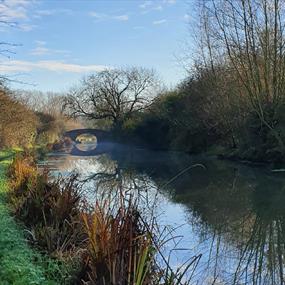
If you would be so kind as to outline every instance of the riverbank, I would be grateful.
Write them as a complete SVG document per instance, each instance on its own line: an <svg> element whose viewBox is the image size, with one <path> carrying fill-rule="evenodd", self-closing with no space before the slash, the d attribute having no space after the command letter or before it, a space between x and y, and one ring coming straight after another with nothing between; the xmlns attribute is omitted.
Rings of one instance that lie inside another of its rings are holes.
<svg viewBox="0 0 285 285"><path fill-rule="evenodd" d="M138 147L152 151L173 152L178 152L186 154L192 156L204 156L215 157L218 159L231 161L252 166L264 166L269 167L273 169L284 167L285 161L285 157L280 152L276 151L272 151L258 150L254 148L247 148L249 149L241 148L234 148L229 146L217 145L213 145L208 147L204 149L194 151L187 149L187 146L183 147L162 146L158 145L151 145L151 143L147 143L141 139L135 138L131 136L123 136L121 137L116 137L116 141L122 144L126 144L134 147Z"/></svg>
<svg viewBox="0 0 285 285"><path fill-rule="evenodd" d="M10 189L6 191L12 211L17 222L23 225L27 234L27 239L32 248L31 259L25 262L26 264L36 261L35 266L39 267L38 277L43 276L41 281L10 283L6 284L120 284L139 284L144 285L169 284L168 280L173 277L172 285L181 284L174 279L183 278L186 272L183 267L179 267L173 271L165 258L165 265L157 264L156 256L160 253L160 247L164 242L157 234L153 227L156 223L153 215L145 217L144 212L140 212L138 197L133 198L134 193L127 193L125 188L114 185L110 190L116 194L116 206L110 206L114 202L111 196L96 199L90 203L86 200L82 190L82 184L79 178L79 174L73 174L65 177L57 176L50 180L47 172L39 173L37 166L37 158L29 153L25 152L15 156L7 172ZM194 257L186 267L188 271L195 270L191 266L200 260L200 255ZM51 273L56 281L48 281ZM44 260L52 261L52 265L43 263ZM38 252L44 252L44 254L37 256ZM62 265L55 268L54 264Z"/></svg>
<svg viewBox="0 0 285 285"><path fill-rule="evenodd" d="M6 175L7 167L10 165L15 154L19 150L9 150L5 151L0 151L0 230L0 275L1 285L5 285L40 284L52 285L58 284L56 275L58 274L59 270L58 265L46 257L30 247L25 237L25 230L17 223L12 215L8 200L8 193L9 189L8 184L8 180Z"/></svg>
<svg viewBox="0 0 285 285"><path fill-rule="evenodd" d="M213 156L220 160L225 160L234 162L254 167L264 167L273 171L277 169L284 168L285 162L285 158L281 154L273 153L267 153L262 156L260 152L256 152L252 149L248 149L247 151L236 148L232 148L220 146L215 146L202 153L207 156Z"/></svg>

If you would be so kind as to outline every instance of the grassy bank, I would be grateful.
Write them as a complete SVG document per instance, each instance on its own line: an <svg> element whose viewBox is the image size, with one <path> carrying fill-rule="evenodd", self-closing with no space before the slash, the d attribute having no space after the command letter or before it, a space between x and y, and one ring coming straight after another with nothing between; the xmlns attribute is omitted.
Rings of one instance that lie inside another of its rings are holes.
<svg viewBox="0 0 285 285"><path fill-rule="evenodd" d="M8 188L8 182L6 176L6 169L11 162L16 150L0 151L0 230L0 275L1 285L24 284L58 284L53 277L58 269L56 264L46 258L31 248L29 246L25 238L25 231L19 226L11 215L9 205L7 200Z"/></svg>

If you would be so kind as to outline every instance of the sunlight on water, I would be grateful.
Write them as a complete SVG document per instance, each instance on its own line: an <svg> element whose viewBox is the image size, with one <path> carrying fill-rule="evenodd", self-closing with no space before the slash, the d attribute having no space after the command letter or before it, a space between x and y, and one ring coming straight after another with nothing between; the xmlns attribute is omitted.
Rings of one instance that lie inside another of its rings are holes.
<svg viewBox="0 0 285 285"><path fill-rule="evenodd" d="M115 144L105 153L92 156L51 155L45 163L51 170L51 174L55 176L59 174L66 175L74 171L79 172L82 179L86 181L85 185L86 197L91 201L96 197L102 198L110 194L115 197L120 186L126 192L141 196L141 207L147 216L150 205L155 205L155 214L161 227L167 226L169 230L175 229L172 233L174 240L166 244L163 250L165 256L170 255L170 261L173 266L180 266L195 255L203 254L192 280L194 284L279 284L281 273L284 267L282 260L277 257L285 254L284 242L285 238L285 212L284 208L285 196L285 176L281 174L273 174L263 168L252 168L239 164L202 157L191 157L184 154L165 152L157 152L135 149ZM183 174L183 169L200 162L205 168L198 167L190 169Z"/></svg>

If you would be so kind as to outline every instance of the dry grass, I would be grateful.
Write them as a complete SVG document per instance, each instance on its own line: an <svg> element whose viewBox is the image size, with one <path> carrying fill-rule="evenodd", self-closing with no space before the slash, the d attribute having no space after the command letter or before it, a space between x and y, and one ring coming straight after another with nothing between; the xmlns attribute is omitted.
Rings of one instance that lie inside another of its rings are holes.
<svg viewBox="0 0 285 285"><path fill-rule="evenodd" d="M39 174L35 165L32 157L16 157L11 165L9 169L10 183L11 187L10 198L14 212L17 218L24 223L30 233L29 237L32 242L52 255L63 257L67 252L69 255L77 251L77 249L85 240L86 236L84 233L81 218L80 202L81 197L80 192L80 187L77 181L77 175L73 175L67 179L59 178L53 182L49 182L47 173Z"/></svg>
<svg viewBox="0 0 285 285"><path fill-rule="evenodd" d="M115 215L106 201L102 204L97 203L94 210L90 213L82 213L82 217L88 238L88 252L85 261L85 275L82 280L88 284L135 284L140 285L147 284L151 284L151 274L154 270L154 250L151 239L147 230L144 225L140 222L140 217L135 203L130 200L125 206L118 209Z"/></svg>
<svg viewBox="0 0 285 285"><path fill-rule="evenodd" d="M72 175L67 178L60 178L49 182L47 173L39 174L32 156L19 156L14 159L8 171L11 189L10 198L16 217L26 226L30 241L39 248L45 251L51 256L61 260L70 261L79 264L78 269L73 278L75 284L102 285L174 285L189 284L185 279L186 270L182 269L175 272L171 269L166 259L164 269L156 264L156 256L160 251L160 245L164 243L154 238L154 230L155 218L150 217L152 227L142 218L138 209L138 202L131 197L123 197L123 191L119 191L118 203L114 205L114 201L105 200L100 202L96 201L94 208L83 201L80 182L77 175ZM193 261L185 268L189 269Z"/></svg>
<svg viewBox="0 0 285 285"><path fill-rule="evenodd" d="M14 190L16 195L20 195L26 191L26 188L30 185L34 183L38 175L34 159L32 156L28 156L24 154L20 153L16 155L8 169L8 175L10 179L10 184L9 186ZM23 191L20 194L19 191Z"/></svg>

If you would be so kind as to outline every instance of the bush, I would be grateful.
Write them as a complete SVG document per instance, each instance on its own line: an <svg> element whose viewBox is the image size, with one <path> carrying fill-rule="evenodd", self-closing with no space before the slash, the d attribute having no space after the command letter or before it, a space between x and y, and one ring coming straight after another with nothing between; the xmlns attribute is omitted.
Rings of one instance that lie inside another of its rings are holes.
<svg viewBox="0 0 285 285"><path fill-rule="evenodd" d="M210 146L219 141L223 134L223 132L211 127L211 118L207 118L207 111L197 106L205 106L206 100L198 97L196 94L192 94L187 88L183 86L175 91L166 92L157 97L150 108L145 112L140 114L138 120L132 120L132 123L128 122L125 129L126 133L130 137L138 138L145 143L149 147L157 149L170 149L191 152L196 152L206 150Z"/></svg>
<svg viewBox="0 0 285 285"><path fill-rule="evenodd" d="M16 155L8 169L8 175L10 183L9 187L13 190L11 197L16 204L14 208L18 208L24 197L28 194L29 188L35 187L36 182L38 175L37 169L35 164L34 159L31 155L25 155L25 153L21 153Z"/></svg>
<svg viewBox="0 0 285 285"><path fill-rule="evenodd" d="M6 90L0 89L0 147L28 146L34 142L36 137L36 131L38 123L37 116L25 106L14 99L13 99L11 94Z"/></svg>
<svg viewBox="0 0 285 285"><path fill-rule="evenodd" d="M81 246L86 237L83 232L80 213L80 200L81 202L80 186L77 180L77 175L73 175L67 179L59 178L52 182L48 181L47 173L39 174L34 163L33 158L29 157L24 158L17 156L11 165L8 173L11 181L11 189L10 198L16 217L25 224L30 233L30 240L42 249L53 255L61 256L67 253L76 253L77 248Z"/></svg>
<svg viewBox="0 0 285 285"><path fill-rule="evenodd" d="M65 122L63 117L56 116L49 114L48 114L41 112L37 112L36 114L38 118L39 122L39 127L38 125L37 131L38 135L37 140L40 143L53 143L59 140L60 140L61 136L65 129Z"/></svg>

